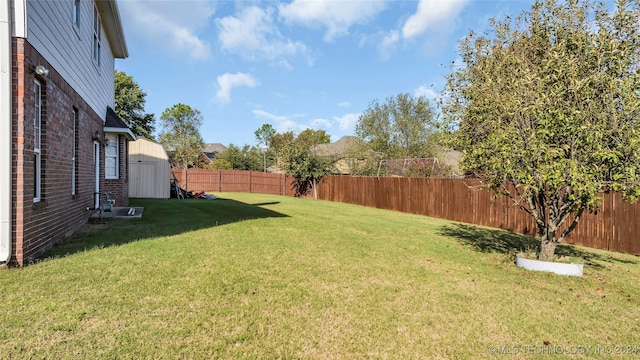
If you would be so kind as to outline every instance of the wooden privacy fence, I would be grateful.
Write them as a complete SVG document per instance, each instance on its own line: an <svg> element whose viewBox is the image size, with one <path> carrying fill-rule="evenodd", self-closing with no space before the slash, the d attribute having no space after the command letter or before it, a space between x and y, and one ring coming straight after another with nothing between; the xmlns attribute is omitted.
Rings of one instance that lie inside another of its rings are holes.
<svg viewBox="0 0 640 360"><path fill-rule="evenodd" d="M318 198L322 200L334 201L422 215L473 224L499 228L525 234L536 234L536 224L530 216L515 206L505 197L494 197L492 193L480 187L480 182L476 180L385 177L368 177L330 176L323 179L318 188ZM640 203L633 204L623 201L620 193L603 194L603 201L597 214L584 214L575 230L567 237L566 242L596 248L640 255ZM231 192L251 192L290 196L295 195L291 177L280 174L244 171L190 169L174 171L180 185L188 190L198 191Z"/></svg>
<svg viewBox="0 0 640 360"><path fill-rule="evenodd" d="M178 181L181 187L189 191L235 192L243 192L258 193L293 196L293 191L285 183L287 178L282 174L253 171L223 170L191 169L183 170L172 170Z"/></svg>

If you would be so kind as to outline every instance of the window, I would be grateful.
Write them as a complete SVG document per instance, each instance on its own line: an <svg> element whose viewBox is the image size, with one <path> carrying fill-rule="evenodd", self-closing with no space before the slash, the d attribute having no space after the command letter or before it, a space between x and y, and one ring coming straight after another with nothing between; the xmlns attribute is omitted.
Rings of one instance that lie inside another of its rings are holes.
<svg viewBox="0 0 640 360"><path fill-rule="evenodd" d="M100 16L98 12L97 8L94 7L93 28L93 58L97 66L100 67L101 49L101 23Z"/></svg>
<svg viewBox="0 0 640 360"><path fill-rule="evenodd" d="M78 134L78 110L75 108L73 108L72 120L73 122L72 126L73 130L73 142L72 147L71 166L72 170L71 181L71 194L76 196L77 190L77 178L78 170L76 158L77 158Z"/></svg>
<svg viewBox="0 0 640 360"><path fill-rule="evenodd" d="M105 179L118 179L119 175L119 148L118 135L110 134L105 136Z"/></svg>
<svg viewBox="0 0 640 360"><path fill-rule="evenodd" d="M42 121L42 88L41 84L38 80L34 80L34 103L35 107L34 112L34 119L33 123L34 127L34 196L33 200L35 202L41 202L41 185L42 165L41 142L42 133L41 129Z"/></svg>
<svg viewBox="0 0 640 360"><path fill-rule="evenodd" d="M80 0L74 0L73 13L73 17L74 25L79 28L80 26Z"/></svg>

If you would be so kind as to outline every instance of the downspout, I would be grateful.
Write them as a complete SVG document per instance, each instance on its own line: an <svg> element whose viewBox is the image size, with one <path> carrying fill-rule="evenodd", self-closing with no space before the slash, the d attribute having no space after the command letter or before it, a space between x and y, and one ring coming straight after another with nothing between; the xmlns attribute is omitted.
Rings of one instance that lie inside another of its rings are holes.
<svg viewBox="0 0 640 360"><path fill-rule="evenodd" d="M10 0L0 0L0 263L7 263L11 260L12 230L11 212L12 196L12 189L11 185L12 173L12 160L11 156L12 142L12 92L11 83L12 61L11 30L11 17Z"/></svg>

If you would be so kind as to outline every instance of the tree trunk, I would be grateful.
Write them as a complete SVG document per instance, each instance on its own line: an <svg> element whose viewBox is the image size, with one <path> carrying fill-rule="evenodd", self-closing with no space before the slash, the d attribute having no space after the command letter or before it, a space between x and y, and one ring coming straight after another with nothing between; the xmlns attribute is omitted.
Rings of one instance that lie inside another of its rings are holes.
<svg viewBox="0 0 640 360"><path fill-rule="evenodd" d="M538 258L539 260L548 261L553 261L555 250L558 244L553 238L541 237L541 243L540 250Z"/></svg>
<svg viewBox="0 0 640 360"><path fill-rule="evenodd" d="M314 200L317 200L317 193L316 180L314 179L312 180L312 184L313 196Z"/></svg>

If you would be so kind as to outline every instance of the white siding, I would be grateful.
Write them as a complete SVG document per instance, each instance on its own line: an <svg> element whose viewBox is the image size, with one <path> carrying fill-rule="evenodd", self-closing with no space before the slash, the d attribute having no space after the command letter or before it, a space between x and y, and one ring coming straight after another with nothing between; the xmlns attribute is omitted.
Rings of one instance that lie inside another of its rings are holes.
<svg viewBox="0 0 640 360"><path fill-rule="evenodd" d="M11 26L12 23L10 15L13 11L6 2L0 0L0 263L8 262L11 258L12 232L12 130L11 122L12 112L12 93L11 80L12 76L11 35L12 31Z"/></svg>
<svg viewBox="0 0 640 360"><path fill-rule="evenodd" d="M74 0L49 1L39 0L27 0L27 41L48 60L51 65L83 98L104 121L107 106L114 107L114 73L115 61L104 30L101 28L103 45L101 51L101 64L98 68L92 57L93 21L94 1L81 1L81 7L80 11L81 23L78 28L74 23Z"/></svg>
<svg viewBox="0 0 640 360"><path fill-rule="evenodd" d="M170 168L168 156L161 144L155 142L144 138L138 138L138 140L129 143L129 196L132 198L170 198Z"/></svg>
<svg viewBox="0 0 640 360"><path fill-rule="evenodd" d="M25 5L24 0L9 0L11 10L9 15L13 17L11 24L11 37L25 37Z"/></svg>

